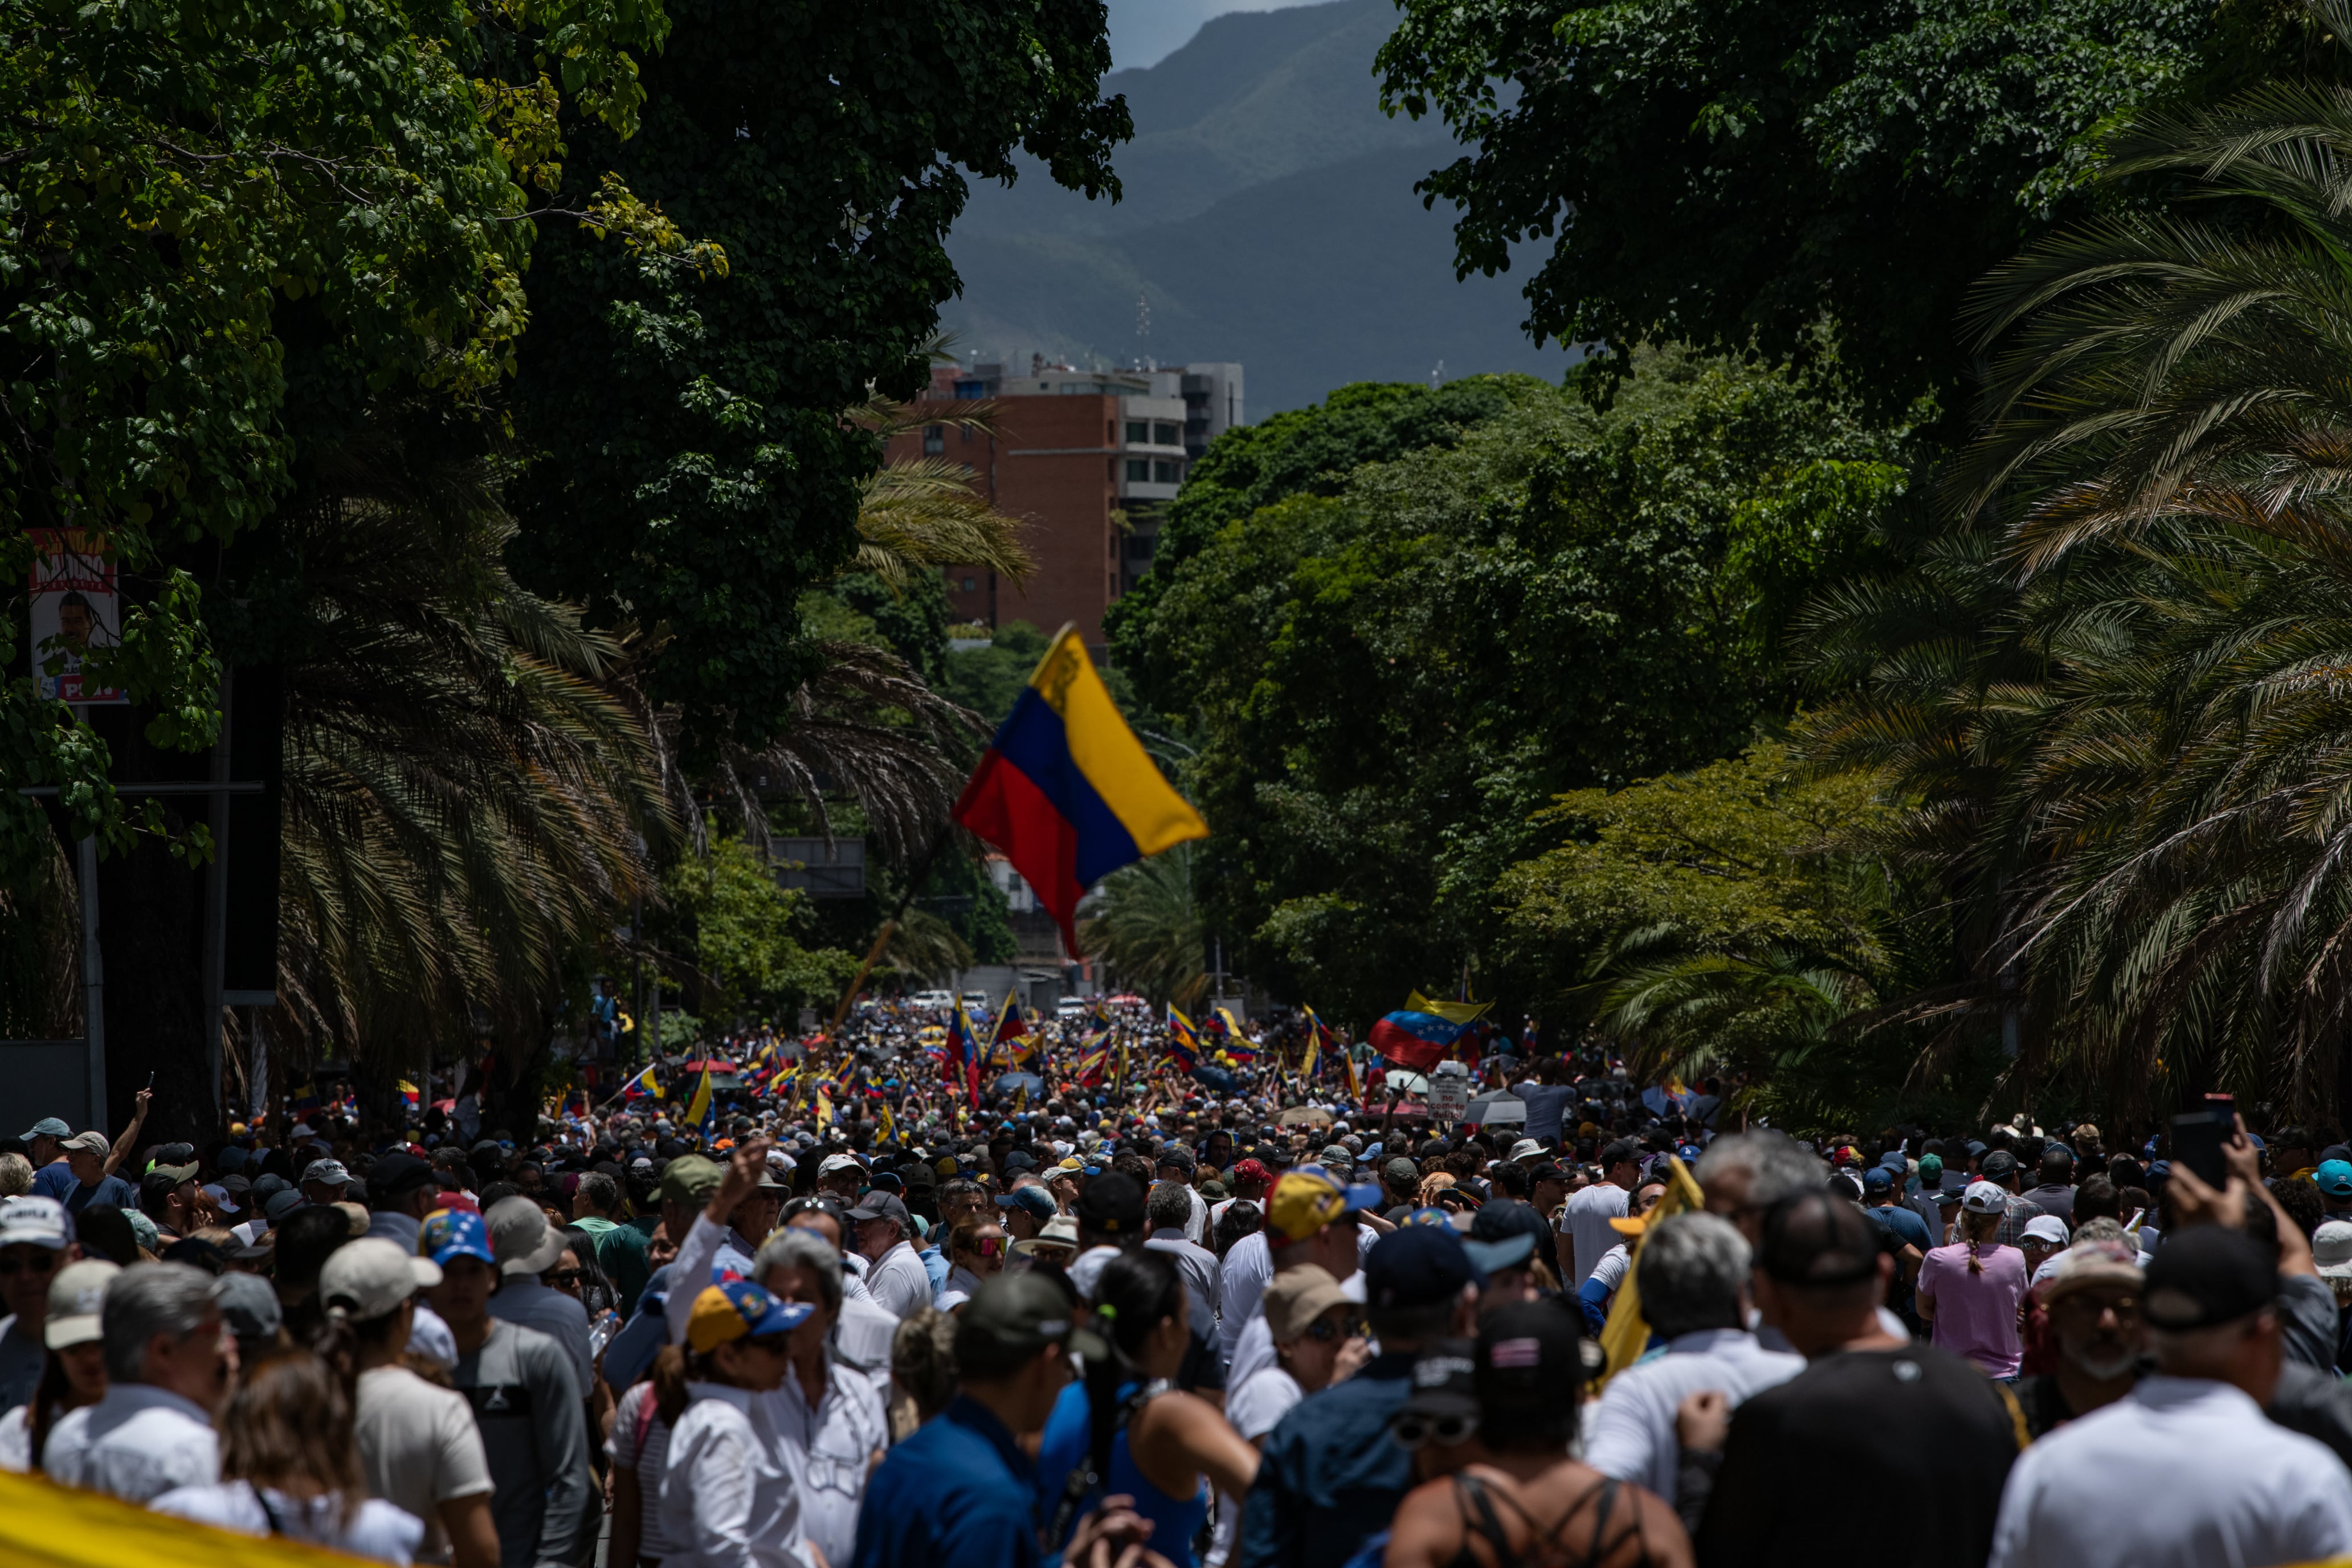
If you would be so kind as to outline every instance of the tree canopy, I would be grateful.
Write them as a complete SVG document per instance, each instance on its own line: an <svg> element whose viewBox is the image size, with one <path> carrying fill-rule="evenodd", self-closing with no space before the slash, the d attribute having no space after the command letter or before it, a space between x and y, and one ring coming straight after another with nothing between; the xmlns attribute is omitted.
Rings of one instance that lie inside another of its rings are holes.
<svg viewBox="0 0 2352 1568"><path fill-rule="evenodd" d="M1840 323L1842 351L1867 390L1894 408L1961 383L1968 359L1953 323L1967 288L1990 266L2059 218L2078 213L2101 130L2194 76L2220 13L2194 0L2052 0L2021 7L1948 0L1890 6L1860 0L1399 0L1404 18L1380 55L1383 98L1392 112L1441 116L1466 150L1418 188L1456 209L1457 268L1498 274L1529 244L1527 329L1536 338L1623 346L1664 338L1789 355L1824 314Z"/></svg>
<svg viewBox="0 0 2352 1568"><path fill-rule="evenodd" d="M1675 350L1648 352L1606 403L1525 378L1496 378L1450 389L1349 388L1321 407L1220 438L1172 523L1191 535L1154 568L1158 595L1118 622L1115 652L1146 703L1171 716L1200 752L1186 772L1214 833L1199 849L1203 919L1253 973L1341 1017L1376 1017L1412 986L1452 985L1466 962L1531 1001L1550 994L1559 975L1516 965L1506 979L1495 885L1508 867L1558 838L1530 818L1562 791L1621 784L1722 756L1794 701L1774 627L1805 588L1871 561L1870 520L1908 491L1906 432L1866 418L1826 352L1816 369L1793 373Z"/></svg>

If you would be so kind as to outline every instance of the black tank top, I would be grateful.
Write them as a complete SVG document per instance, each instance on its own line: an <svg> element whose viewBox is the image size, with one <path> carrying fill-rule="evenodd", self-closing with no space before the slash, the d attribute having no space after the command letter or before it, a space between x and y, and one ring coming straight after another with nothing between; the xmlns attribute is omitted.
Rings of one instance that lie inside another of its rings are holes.
<svg viewBox="0 0 2352 1568"><path fill-rule="evenodd" d="M1575 1499L1550 1527L1542 1527L1513 1499L1492 1489L1480 1477L1463 1471L1452 1478L1465 1534L1449 1568L1488 1568L1471 1549L1472 1537L1484 1538L1494 1554L1491 1568L1601 1568L1631 1536L1637 1543L1638 1555L1633 1568L1654 1568L1643 1534L1639 1504L1633 1505L1623 1529L1612 1536L1609 1533L1622 1483L1608 1477ZM1499 1500L1528 1525L1532 1538L1524 1551L1515 1551L1495 1505ZM1589 1540L1580 1546L1560 1539L1560 1533L1590 1500L1594 1501L1594 1518Z"/></svg>

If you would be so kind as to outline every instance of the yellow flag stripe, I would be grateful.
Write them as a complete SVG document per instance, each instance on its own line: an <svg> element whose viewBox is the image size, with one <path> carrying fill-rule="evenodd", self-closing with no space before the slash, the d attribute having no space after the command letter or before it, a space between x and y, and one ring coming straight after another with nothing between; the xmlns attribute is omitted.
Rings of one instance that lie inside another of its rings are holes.
<svg viewBox="0 0 2352 1568"><path fill-rule="evenodd" d="M1072 761L1144 856L1157 855L1182 841L1207 837L1204 820L1167 783L1118 710L1073 626L1065 626L1038 665L1030 683L1061 719Z"/></svg>

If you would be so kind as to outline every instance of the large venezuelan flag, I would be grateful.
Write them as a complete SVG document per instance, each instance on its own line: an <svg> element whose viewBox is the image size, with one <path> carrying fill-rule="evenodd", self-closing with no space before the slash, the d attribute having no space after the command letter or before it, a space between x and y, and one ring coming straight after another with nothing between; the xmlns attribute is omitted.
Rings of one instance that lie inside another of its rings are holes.
<svg viewBox="0 0 2352 1568"><path fill-rule="evenodd" d="M1046 652L963 791L952 814L959 823L1004 853L1057 922L1068 952L1078 953L1074 910L1087 889L1110 871L1208 833L1200 816L1169 786L1117 709L1074 627L1066 625Z"/></svg>

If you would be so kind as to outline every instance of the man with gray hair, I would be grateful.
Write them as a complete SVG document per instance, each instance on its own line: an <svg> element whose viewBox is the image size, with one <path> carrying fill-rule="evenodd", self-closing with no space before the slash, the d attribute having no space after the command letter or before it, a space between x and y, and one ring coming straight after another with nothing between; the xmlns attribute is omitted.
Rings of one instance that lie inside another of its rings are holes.
<svg viewBox="0 0 2352 1568"><path fill-rule="evenodd" d="M1675 1497L1681 1454L1675 1421L1684 1400L1696 1394L1718 1393L1734 1407L1754 1394L1786 1382L1805 1369L1801 1355L1762 1348L1747 1327L1752 1249L1738 1228L1716 1214L1678 1214L1654 1225L1643 1237L1633 1268L1643 1316L1666 1345L1664 1353L1622 1371L1610 1382L1595 1411L1585 1458L1603 1475L1639 1484L1665 1499Z"/></svg>
<svg viewBox="0 0 2352 1568"><path fill-rule="evenodd" d="M1763 1213L1783 1197L1824 1186L1830 1178L1828 1165L1785 1133L1768 1128L1717 1137L1704 1151L1693 1173L1704 1191L1706 1213L1727 1218L1739 1228L1751 1248L1759 1243Z"/></svg>
<svg viewBox="0 0 2352 1568"><path fill-rule="evenodd" d="M887 1372L869 1375L839 1355L831 1333L844 1306L843 1267L839 1251L822 1236L808 1228L785 1228L771 1235L755 1256L752 1279L787 1304L806 1304L813 1311L788 1337L786 1352L791 1364L778 1389L751 1396L773 1430L800 1457L803 1478L802 1516L804 1535L829 1563L846 1565L855 1549L858 1519L869 1474L890 1445L887 1415ZM750 1182L747 1158L731 1166L722 1197Z"/></svg>
<svg viewBox="0 0 2352 1568"><path fill-rule="evenodd" d="M218 1446L214 1423L232 1390L238 1364L236 1343L221 1314L214 1276L183 1263L136 1264L117 1277L107 1293L100 1319L109 1391L98 1404L70 1412L52 1429L43 1451L43 1468L51 1479L143 1504L177 1487L211 1484L218 1480Z"/></svg>

